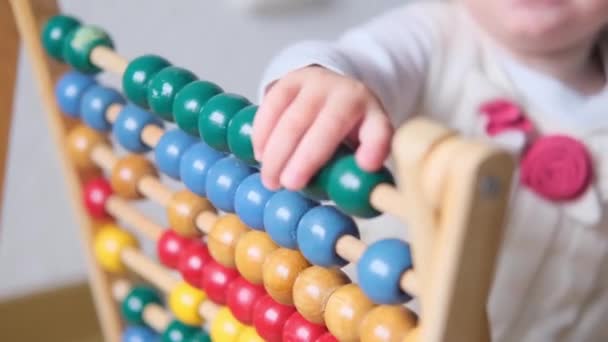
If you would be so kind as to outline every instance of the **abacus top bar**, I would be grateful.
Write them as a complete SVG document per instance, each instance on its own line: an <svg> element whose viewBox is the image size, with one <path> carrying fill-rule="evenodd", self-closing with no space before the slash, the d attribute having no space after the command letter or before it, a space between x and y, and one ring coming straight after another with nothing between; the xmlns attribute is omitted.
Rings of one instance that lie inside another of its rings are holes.
<svg viewBox="0 0 608 342"><path fill-rule="evenodd" d="M42 34L42 41L50 56L62 62L66 62L80 72L94 74L103 69L122 75L123 89L129 100L142 107L147 108L166 121L175 121L182 130L195 136L199 134L207 144L221 152L229 152L250 165L255 165L251 142L251 129L254 115L257 108L242 96L226 93L218 86L210 82L197 80L197 76L185 69L173 66L166 60L157 56L145 55L128 62L113 51L114 45L108 34L97 27L81 25L79 21L69 16L59 15L48 20ZM387 210L395 207L391 203L397 198L391 187L383 187L379 184L393 184L393 179L387 168L373 173L362 171L356 164L351 152L340 150L314 178L305 190L308 195L316 199L332 199L341 210L350 215L369 218L381 214L376 208Z"/></svg>

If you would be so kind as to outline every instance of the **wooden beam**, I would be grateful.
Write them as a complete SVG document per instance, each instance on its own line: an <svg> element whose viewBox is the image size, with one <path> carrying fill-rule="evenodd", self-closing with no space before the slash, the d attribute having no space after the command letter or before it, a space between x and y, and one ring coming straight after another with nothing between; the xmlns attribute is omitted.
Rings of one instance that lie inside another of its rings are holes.
<svg viewBox="0 0 608 342"><path fill-rule="evenodd" d="M14 95L15 91L19 52L19 39L16 24L11 13L9 2L4 1L0 1L0 43L0 65L3 65L0 69L0 110L0 214L3 207L4 193L4 185L6 176L7 162L10 138L10 129L12 121Z"/></svg>
<svg viewBox="0 0 608 342"><path fill-rule="evenodd" d="M85 258L89 273L89 279L94 301L105 341L120 341L121 327L119 314L111 293L110 278L96 263L93 251L94 232L100 223L93 221L88 215L81 200L82 185L93 175L80 173L70 159L66 146L66 137L70 129L76 122L62 115L56 103L53 90L56 80L66 70L64 66L51 60L47 57L40 41L40 34L42 26L47 19L60 12L56 0L10 0L15 20L33 66L43 104L47 111L47 117L54 142L59 148L63 173L67 182L72 206L77 214Z"/></svg>

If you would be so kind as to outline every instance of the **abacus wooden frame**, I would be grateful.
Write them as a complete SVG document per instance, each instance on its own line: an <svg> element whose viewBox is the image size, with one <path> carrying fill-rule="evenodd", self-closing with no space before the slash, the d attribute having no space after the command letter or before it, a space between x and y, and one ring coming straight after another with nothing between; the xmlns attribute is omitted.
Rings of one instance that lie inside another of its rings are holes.
<svg viewBox="0 0 608 342"><path fill-rule="evenodd" d="M486 305L493 276L497 251L500 243L514 164L509 155L484 144L460 138L453 132L423 119L417 119L398 130L393 142L393 155L397 165L399 189L383 186L372 195L372 202L377 208L397 216L409 223L422 311L420 323L420 340L426 342L444 341L469 342L491 340L486 312ZM95 262L91 247L94 232L98 224L88 216L80 200L81 186L92 175L80 173L68 156L64 137L75 122L61 115L54 98L53 87L55 81L65 68L47 58L39 40L40 25L49 17L60 12L56 1L38 0L10 0L15 21L9 16L9 2L0 3L0 17L3 27L0 33L6 49L1 55L8 74L3 79L14 80L17 61L18 40L15 23L30 55L55 142L59 145L63 170L68 181L73 206L79 219L91 286L105 340L119 342L121 329L120 317L111 292L111 279ZM106 52L103 48L94 53L93 59L103 62L105 68L120 72L125 62ZM0 103L5 114L11 112L14 82L2 83ZM7 141L10 124L10 114L0 118L0 136ZM0 145L0 178L4 176L7 143Z"/></svg>

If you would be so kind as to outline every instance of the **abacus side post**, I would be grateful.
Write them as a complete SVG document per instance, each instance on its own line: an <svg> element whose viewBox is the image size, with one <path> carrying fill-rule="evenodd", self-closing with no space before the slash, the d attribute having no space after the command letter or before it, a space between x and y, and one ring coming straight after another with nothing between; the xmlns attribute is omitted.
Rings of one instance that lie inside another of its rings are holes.
<svg viewBox="0 0 608 342"><path fill-rule="evenodd" d="M461 145L455 149L457 158L452 158L446 176L445 190L441 199L437 239L435 243L430 296L424 318L422 340L426 342L452 341L457 342L489 342L491 337L487 312L487 304L495 271L496 261L502 238L514 167L514 160L508 153L491 148L480 143L461 140L446 142Z"/></svg>
<svg viewBox="0 0 608 342"><path fill-rule="evenodd" d="M92 220L87 213L82 203L82 184L93 175L79 172L67 152L66 137L67 133L74 122L62 115L56 103L53 90L55 82L65 68L47 58L40 41L40 29L44 21L51 16L59 13L57 1L45 0L10 0L16 22L20 33L33 65L43 103L47 110L47 116L54 141L59 146L62 169L69 186L71 203L77 214L81 235L86 264L89 271L89 278L95 304L105 341L120 341L121 331L121 325L117 307L112 296L109 275L103 272L95 260L92 249L94 233L98 227L99 223Z"/></svg>
<svg viewBox="0 0 608 342"><path fill-rule="evenodd" d="M0 4L0 41L2 45L0 52L0 63L3 67L0 68L0 105L0 204L0 214L3 207L4 191L4 187L10 138L10 130L12 119L14 95L15 91L19 51L19 42L17 28L8 2L2 1Z"/></svg>

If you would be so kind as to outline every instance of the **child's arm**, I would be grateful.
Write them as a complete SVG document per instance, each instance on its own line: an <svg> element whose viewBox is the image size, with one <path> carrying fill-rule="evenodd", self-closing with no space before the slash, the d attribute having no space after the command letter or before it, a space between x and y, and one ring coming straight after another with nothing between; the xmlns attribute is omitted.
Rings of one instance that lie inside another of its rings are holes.
<svg viewBox="0 0 608 342"><path fill-rule="evenodd" d="M372 171L381 167L389 152L393 123L401 122L413 111L425 80L436 30L436 14L442 5L434 4L417 4L400 9L380 17L361 27L348 32L336 42L303 42L283 51L268 68L263 81L263 99L254 123L253 143L257 159L262 163L262 178L266 186L273 189L283 186L290 189L301 189L321 166L328 160L337 147L345 138L350 137L359 142L356 154L357 161L362 168Z"/></svg>

